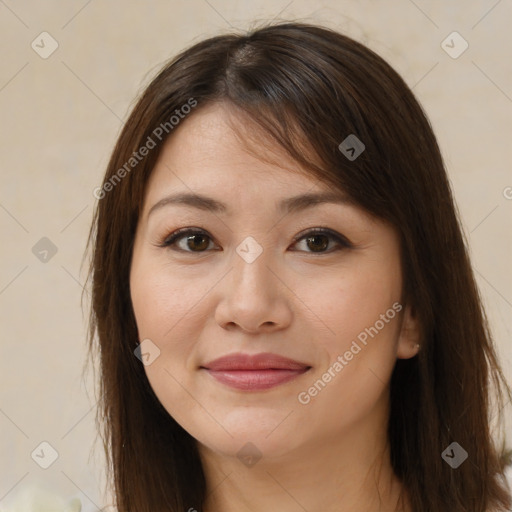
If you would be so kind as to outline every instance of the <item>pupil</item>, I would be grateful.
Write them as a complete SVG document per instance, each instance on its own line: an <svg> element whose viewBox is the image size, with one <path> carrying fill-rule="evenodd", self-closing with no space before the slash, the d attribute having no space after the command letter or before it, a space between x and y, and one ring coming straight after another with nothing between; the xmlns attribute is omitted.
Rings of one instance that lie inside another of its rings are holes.
<svg viewBox="0 0 512 512"><path fill-rule="evenodd" d="M324 250L328 245L328 241L326 236L322 235L318 235L314 236L308 237L307 241L308 245L309 248L315 251L317 249Z"/></svg>
<svg viewBox="0 0 512 512"><path fill-rule="evenodd" d="M208 242L206 237L202 235L192 235L187 238L187 241L189 248L193 250L198 249L200 250L205 249L208 247ZM203 242L199 244L195 243L198 239L202 241Z"/></svg>

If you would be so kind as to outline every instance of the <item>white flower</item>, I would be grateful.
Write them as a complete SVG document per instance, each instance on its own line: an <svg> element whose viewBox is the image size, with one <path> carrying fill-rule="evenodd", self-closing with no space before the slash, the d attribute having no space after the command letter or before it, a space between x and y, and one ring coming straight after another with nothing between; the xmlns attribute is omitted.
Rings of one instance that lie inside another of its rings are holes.
<svg viewBox="0 0 512 512"><path fill-rule="evenodd" d="M65 499L47 490L35 487L31 487L24 489L17 494L14 499L11 499L6 509L4 505L0 504L0 512L81 512L82 508L81 501L77 498Z"/></svg>

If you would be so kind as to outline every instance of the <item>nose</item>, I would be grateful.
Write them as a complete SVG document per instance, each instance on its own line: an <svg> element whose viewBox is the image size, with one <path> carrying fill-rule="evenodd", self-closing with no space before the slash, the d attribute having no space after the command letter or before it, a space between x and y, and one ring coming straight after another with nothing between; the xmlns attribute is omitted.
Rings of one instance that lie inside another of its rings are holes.
<svg viewBox="0 0 512 512"><path fill-rule="evenodd" d="M241 330L247 333L267 333L286 328L292 322L291 293L276 270L270 268L268 259L264 252L256 260L250 263L243 260L238 254L234 254L233 267L221 284L221 297L216 308L215 315L216 322L223 328L229 330Z"/></svg>

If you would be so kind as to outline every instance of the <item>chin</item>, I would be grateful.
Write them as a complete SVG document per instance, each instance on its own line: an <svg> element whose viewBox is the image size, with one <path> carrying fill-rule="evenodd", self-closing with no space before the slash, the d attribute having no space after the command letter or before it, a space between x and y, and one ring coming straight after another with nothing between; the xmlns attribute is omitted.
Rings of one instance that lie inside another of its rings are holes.
<svg viewBox="0 0 512 512"><path fill-rule="evenodd" d="M278 457L287 454L299 445L300 441L296 436L298 431L303 432L298 427L284 421L286 414L274 412L266 417L259 410L251 414L247 409L219 422L227 429L217 428L214 436L210 429L204 429L193 432L189 430L190 434L210 450L231 457L253 457L260 458L266 456Z"/></svg>

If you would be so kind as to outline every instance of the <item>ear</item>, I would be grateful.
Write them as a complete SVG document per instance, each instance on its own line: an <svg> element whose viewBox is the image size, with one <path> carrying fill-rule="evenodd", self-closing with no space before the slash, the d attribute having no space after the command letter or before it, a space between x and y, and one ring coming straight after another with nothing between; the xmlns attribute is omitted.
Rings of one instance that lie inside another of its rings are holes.
<svg viewBox="0 0 512 512"><path fill-rule="evenodd" d="M412 307L408 304L405 308L402 318L402 322L398 339L397 352L397 358L402 359L408 359L414 357L419 351L421 347L419 346L420 340L420 328L418 319Z"/></svg>

